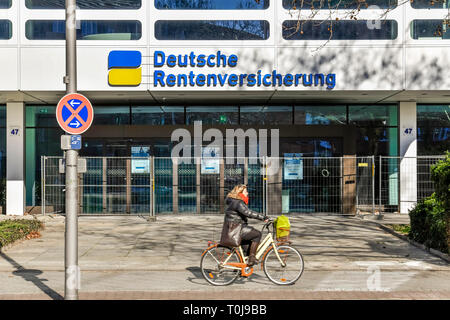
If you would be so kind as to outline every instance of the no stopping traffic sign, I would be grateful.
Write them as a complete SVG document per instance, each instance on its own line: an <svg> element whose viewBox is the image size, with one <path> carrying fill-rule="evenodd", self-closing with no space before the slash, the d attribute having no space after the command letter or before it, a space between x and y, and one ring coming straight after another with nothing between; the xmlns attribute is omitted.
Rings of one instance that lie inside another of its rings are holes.
<svg viewBox="0 0 450 320"><path fill-rule="evenodd" d="M66 132L70 134L76 135L81 134L88 130L92 123L93 122L94 114L93 108L91 102L84 96L80 94L68 94L61 99L57 105L56 114L57 121L60 127Z"/></svg>

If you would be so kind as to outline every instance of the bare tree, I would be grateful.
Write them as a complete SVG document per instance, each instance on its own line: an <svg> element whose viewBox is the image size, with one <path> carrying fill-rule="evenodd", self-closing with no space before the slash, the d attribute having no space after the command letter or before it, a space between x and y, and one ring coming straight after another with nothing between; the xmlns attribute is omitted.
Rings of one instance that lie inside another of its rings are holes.
<svg viewBox="0 0 450 320"><path fill-rule="evenodd" d="M325 41L317 50L324 46L337 35L334 33L336 24L348 20L353 21L358 20L362 10L375 9L379 14L374 20L366 21L367 25L368 37L377 37L377 27L371 26L371 23L390 23L386 19L389 13L395 9L410 2L416 8L443 8L447 9L447 14L442 20L442 24L437 26L433 36L440 37L446 32L448 26L450 26L450 0L282 0L284 8L288 9L290 14L293 19L283 24L283 33L285 38L290 38L299 40L303 39L308 40L308 35L320 33L321 37L325 36ZM389 26L385 29L385 32L389 32ZM383 32L378 32L381 37ZM327 32L323 32L325 27Z"/></svg>

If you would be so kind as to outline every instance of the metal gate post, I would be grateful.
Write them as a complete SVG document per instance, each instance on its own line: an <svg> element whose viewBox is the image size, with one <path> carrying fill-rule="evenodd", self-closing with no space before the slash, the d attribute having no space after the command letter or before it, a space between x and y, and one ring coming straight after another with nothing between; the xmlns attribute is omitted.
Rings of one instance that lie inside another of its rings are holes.
<svg viewBox="0 0 450 320"><path fill-rule="evenodd" d="M344 196L344 189L343 168L343 160L341 156L340 159L340 180L341 198L340 200L341 204L341 208L340 213L343 214L344 212L343 208Z"/></svg>
<svg viewBox="0 0 450 320"><path fill-rule="evenodd" d="M200 189L201 183L201 159L197 157L196 160L196 213L199 214L201 213L201 187Z"/></svg>
<svg viewBox="0 0 450 320"><path fill-rule="evenodd" d="M151 157L151 168L152 178L151 182L152 192L152 204L151 202L152 208L152 213L154 217L156 217L156 213L155 209L156 207L155 202L156 204L155 197L155 172L154 157Z"/></svg>
<svg viewBox="0 0 450 320"><path fill-rule="evenodd" d="M126 159L126 213L129 214L131 213L131 159Z"/></svg>
<svg viewBox="0 0 450 320"><path fill-rule="evenodd" d="M45 205L45 156L41 156L41 214L45 215L46 214Z"/></svg>
<svg viewBox="0 0 450 320"><path fill-rule="evenodd" d="M381 215L382 209L382 199L381 201L382 193L382 156L380 156L379 159L379 171L378 169L379 175L379 212Z"/></svg>
<svg viewBox="0 0 450 320"><path fill-rule="evenodd" d="M372 213L374 216L375 212L375 184L374 186L375 180L375 156L372 156L372 162L371 160L372 170Z"/></svg>
<svg viewBox="0 0 450 320"><path fill-rule="evenodd" d="M267 156L264 156L263 181L263 203L264 211L263 211L266 216L268 215L267 193L268 187L267 168Z"/></svg>
<svg viewBox="0 0 450 320"><path fill-rule="evenodd" d="M150 217L154 216L153 215L153 204L152 206L153 200L153 194L152 196L153 190L152 192L153 186L153 177L152 168L153 170L152 161L152 157L150 156L148 157L149 169L149 195L150 199L149 208Z"/></svg>
<svg viewBox="0 0 450 320"><path fill-rule="evenodd" d="M102 159L102 212L104 215L107 211L107 159L108 158L104 157Z"/></svg>

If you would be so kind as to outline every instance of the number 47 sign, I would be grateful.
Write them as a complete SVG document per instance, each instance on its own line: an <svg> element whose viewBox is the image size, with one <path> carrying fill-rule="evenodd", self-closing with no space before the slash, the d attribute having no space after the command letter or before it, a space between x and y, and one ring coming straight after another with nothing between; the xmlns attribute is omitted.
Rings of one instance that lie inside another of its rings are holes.
<svg viewBox="0 0 450 320"><path fill-rule="evenodd" d="M20 128L18 127L10 127L9 130L9 134L12 136L20 136Z"/></svg>

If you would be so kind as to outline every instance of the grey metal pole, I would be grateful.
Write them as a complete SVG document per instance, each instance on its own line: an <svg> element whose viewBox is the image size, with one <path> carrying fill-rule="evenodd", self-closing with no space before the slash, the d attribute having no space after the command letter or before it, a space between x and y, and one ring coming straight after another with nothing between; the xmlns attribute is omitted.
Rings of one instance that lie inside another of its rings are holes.
<svg viewBox="0 0 450 320"><path fill-rule="evenodd" d="M375 177L375 156L372 156L371 162L372 186L372 215L376 214L375 213Z"/></svg>
<svg viewBox="0 0 450 320"><path fill-rule="evenodd" d="M66 215L65 232L65 300L78 300L79 281L80 277L78 263L78 185L77 172L78 152L75 150L66 150L66 166L65 170L66 178L65 211ZM66 87L66 94L77 93L76 33L76 0L66 0L66 75L65 79Z"/></svg>

